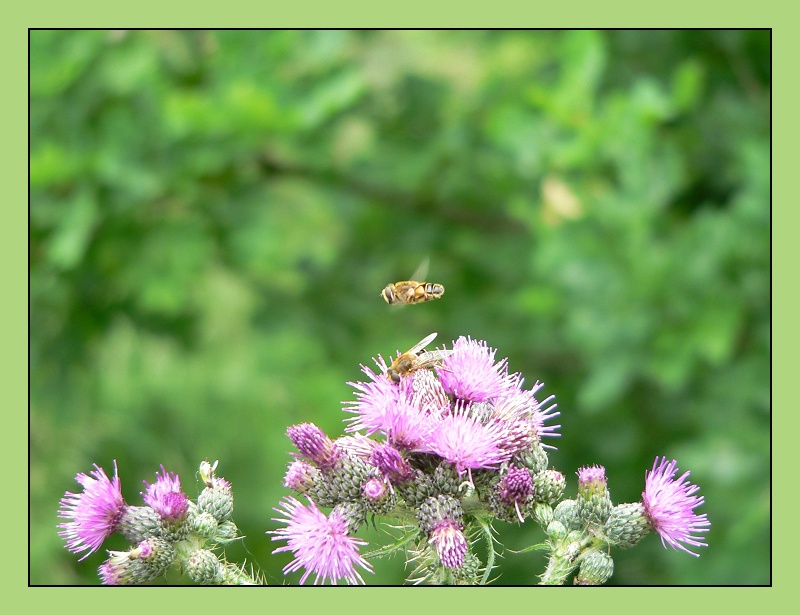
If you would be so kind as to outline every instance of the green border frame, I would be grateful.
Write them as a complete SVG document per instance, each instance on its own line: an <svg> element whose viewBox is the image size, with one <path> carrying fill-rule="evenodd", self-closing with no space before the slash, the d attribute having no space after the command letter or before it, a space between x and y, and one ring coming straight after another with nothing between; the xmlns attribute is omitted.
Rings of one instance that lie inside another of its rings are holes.
<svg viewBox="0 0 800 615"><path fill-rule="evenodd" d="M3 107L5 177L22 179L11 183L10 218L2 228L3 274L8 290L2 303L6 362L1 374L11 396L4 411L14 436L3 448L4 466L12 482L12 493L28 494L26 467L27 435L27 360L10 360L27 354L27 281L20 266L27 251L27 210L16 204L27 201L27 160L17 152L27 151L27 101L27 43L29 27L134 26L184 27L195 26L233 27L258 25L268 27L574 27L772 27L779 18L779 26L773 30L773 54L775 75L774 151L787 153L798 121L788 110L796 84L795 58L800 57L796 32L791 31L792 17L778 12L778 3L770 0L741 8L725 3L674 2L658 5L629 1L590 3L580 6L499 0L477 7L449 0L437 4L412 0L391 5L348 0L271 4L236 0L214 5L146 1L126 4L91 1L63 2L33 0L4 11L2 53L6 83ZM3 583L5 601L13 607L24 604L26 609L50 607L51 612L98 612L102 609L118 613L173 609L178 613L198 605L208 612L218 609L233 612L238 607L275 611L285 606L309 610L315 606L327 612L345 608L350 612L399 612L424 605L425 610L481 612L501 607L530 610L548 606L630 609L656 612L709 605L735 613L768 608L786 590L785 576L774 565L773 588L588 588L568 590L531 587L443 588L322 588L306 587L276 588L27 588L27 568L12 560L17 546L27 555L27 533L15 529L27 526L27 509L9 498L3 508L6 532ZM792 302L790 276L797 253L792 214L784 204L789 191L776 180L774 195L774 311L780 325L789 321ZM779 415L774 461L774 485L783 485L788 459L779 453L794 431L785 419L795 422L797 414ZM775 362L776 399L785 401L788 393L790 345L796 335L786 335L782 326L777 355L788 360ZM787 528L779 513L791 505L789 489L775 489L773 536L783 536ZM773 562L790 563L785 540L775 544ZM777 178L791 162L775 155ZM121 594L117 591L148 593Z"/></svg>

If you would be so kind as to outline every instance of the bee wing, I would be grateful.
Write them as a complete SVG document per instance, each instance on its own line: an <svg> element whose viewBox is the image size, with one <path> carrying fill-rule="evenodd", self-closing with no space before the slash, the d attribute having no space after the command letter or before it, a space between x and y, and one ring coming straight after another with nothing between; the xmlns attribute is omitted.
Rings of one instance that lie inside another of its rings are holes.
<svg viewBox="0 0 800 615"><path fill-rule="evenodd" d="M419 354L414 367L423 368L435 365L442 361L444 358L453 354L454 350L436 350L432 351L427 351Z"/></svg>
<svg viewBox="0 0 800 615"><path fill-rule="evenodd" d="M427 346L435 339L438 334L437 332L434 332L424 338L410 349L406 352L413 354L417 354Z"/></svg>
<svg viewBox="0 0 800 615"><path fill-rule="evenodd" d="M415 271L409 280L419 280L424 281L427 277L429 266L429 258L426 256L420 263Z"/></svg>

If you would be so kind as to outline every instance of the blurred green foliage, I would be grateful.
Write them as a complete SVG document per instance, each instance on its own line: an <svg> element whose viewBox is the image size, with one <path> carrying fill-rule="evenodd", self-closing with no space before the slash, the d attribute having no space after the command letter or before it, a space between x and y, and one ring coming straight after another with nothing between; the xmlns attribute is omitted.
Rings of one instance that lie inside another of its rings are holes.
<svg viewBox="0 0 800 615"><path fill-rule="evenodd" d="M334 437L343 433L341 401L351 399L360 364L407 347L434 330L445 343L462 334L485 340L530 384L540 379L559 404L562 436L550 462L567 475L572 494L579 465L604 464L614 502L637 501L655 455L674 457L701 487L712 528L700 559L664 550L655 535L616 556L613 584L762 584L770 582L770 36L768 31L32 31L30 37L30 522L30 581L35 584L95 584L102 551L79 564L55 533L57 502L79 473L118 460L125 498L133 504L160 464L180 474L189 496L196 496L194 473L201 459L220 460L220 473L232 482L237 503L234 518L247 538L229 550L230 559L251 558L276 585L288 555L271 556L272 508L286 492L281 483L291 446L284 431L292 423L312 420ZM394 311L377 296L386 283L406 278L424 258L430 259L429 280L447 286L443 300ZM504 555L499 584L531 584L543 569L540 554ZM541 539L537 526L501 525L500 540L516 551ZM399 584L404 577L402 560L378 561L372 583Z"/></svg>

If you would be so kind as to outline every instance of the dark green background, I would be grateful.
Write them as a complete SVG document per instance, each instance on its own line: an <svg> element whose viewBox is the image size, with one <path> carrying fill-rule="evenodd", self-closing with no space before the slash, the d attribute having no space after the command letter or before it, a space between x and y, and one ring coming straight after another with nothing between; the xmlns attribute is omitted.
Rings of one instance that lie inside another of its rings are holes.
<svg viewBox="0 0 800 615"><path fill-rule="evenodd" d="M568 476L570 494L578 466L604 464L614 502L636 501L655 455L674 457L702 489L712 529L700 559L664 550L654 535L631 551L615 552L617 584L761 584L769 582L770 252L769 164L770 39L767 31L299 32L33 32L31 36L30 273L31 374L30 581L36 584L94 584L102 553L78 563L55 533L57 503L78 472L119 462L125 498L134 505L161 463L181 475L190 497L197 494L193 475L201 459L220 459L220 472L234 484L236 521L247 538L228 552L234 561L247 557L279 584L287 555L272 556L268 538L290 446L284 434L287 425L313 420L333 436L343 433L341 401L353 398L346 381L361 378L358 364L407 347L433 330L446 342L464 334L485 340L532 384L539 378L559 403L562 436L550 462ZM396 311L377 297L385 283L407 277L424 258L430 261L429 279L448 288L442 301ZM541 555L505 553L499 584L532 584L542 569ZM498 524L501 542L515 551L542 539L537 527ZM403 581L402 560L378 561L371 582L394 584Z"/></svg>

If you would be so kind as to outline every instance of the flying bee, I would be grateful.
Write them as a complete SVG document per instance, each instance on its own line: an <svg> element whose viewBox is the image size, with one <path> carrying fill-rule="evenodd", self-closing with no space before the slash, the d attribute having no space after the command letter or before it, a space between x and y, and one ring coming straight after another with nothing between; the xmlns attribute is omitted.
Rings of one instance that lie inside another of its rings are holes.
<svg viewBox="0 0 800 615"><path fill-rule="evenodd" d="M426 256L420 264L409 280L388 284L379 295L390 305L407 305L429 301L440 298L444 293L444 286L437 283L416 281L427 277L429 260Z"/></svg>
<svg viewBox="0 0 800 615"><path fill-rule="evenodd" d="M437 283L421 282L410 280L388 284L382 291L381 295L388 304L406 305L429 301L440 298L444 293L444 286Z"/></svg>
<svg viewBox="0 0 800 615"><path fill-rule="evenodd" d="M402 377L421 369L434 367L440 364L443 358L453 353L453 350L444 350L424 351L423 349L436 338L437 333L435 332L426 337L416 344L413 347L396 358L386 372L386 376L395 383L399 383Z"/></svg>

